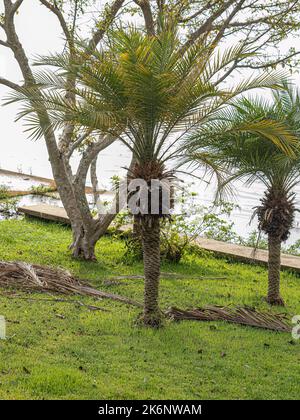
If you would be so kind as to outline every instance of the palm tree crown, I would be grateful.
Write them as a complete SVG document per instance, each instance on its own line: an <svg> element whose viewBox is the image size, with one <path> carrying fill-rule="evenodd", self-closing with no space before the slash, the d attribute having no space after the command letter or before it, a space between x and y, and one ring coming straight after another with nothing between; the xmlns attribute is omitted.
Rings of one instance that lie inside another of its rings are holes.
<svg viewBox="0 0 300 420"><path fill-rule="evenodd" d="M34 130L34 135L41 135L39 129L40 123L35 116L40 102L48 107L51 117L52 127L57 128L68 122L105 134L112 135L124 142L133 153L140 164L159 162L163 164L178 155L180 140L189 135L217 111L241 93L256 88L277 88L282 75L278 72L264 73L243 81L231 88L226 88L219 82L224 68L238 57L249 54L241 43L227 50L222 54L199 44L192 46L182 56L179 51L180 42L176 30L167 28L157 36L146 35L134 28L112 32L110 36L110 48L99 51L90 51L84 46L80 47L71 62L69 54L65 54L43 58L39 64L50 65L58 68L58 72L39 72L36 78L44 89L43 97L35 95L34 89L26 89L12 95L11 100L23 100L26 104L18 116L29 118L29 129ZM235 130L251 130L267 136L276 143L286 144L289 134L283 127L270 121L256 121L250 126L235 126ZM69 101L67 93L74 88L66 85L66 77L71 74L79 81L74 91L78 100L74 103Z"/></svg>
<svg viewBox="0 0 300 420"><path fill-rule="evenodd" d="M233 173L227 179L223 186L227 186L231 181L239 179L243 180L249 185L259 179L265 186L265 193L260 205L254 210L259 222L259 228L268 235L269 243L269 287L268 302L281 305L283 302L279 294L280 244L288 238L293 224L296 209L294 188L300 180L300 92L292 88L289 84L285 83L285 89L280 91L273 91L273 101L267 101L243 98L235 102L232 108L219 113L217 119L203 126L198 134L190 145L190 155L196 157L199 150L204 150L214 156L217 161ZM237 136L233 131L235 125L251 124L271 119L275 124L285 125L287 129L296 140L293 145L292 153L288 152L283 148L276 145L265 136L252 132L239 133Z"/></svg>

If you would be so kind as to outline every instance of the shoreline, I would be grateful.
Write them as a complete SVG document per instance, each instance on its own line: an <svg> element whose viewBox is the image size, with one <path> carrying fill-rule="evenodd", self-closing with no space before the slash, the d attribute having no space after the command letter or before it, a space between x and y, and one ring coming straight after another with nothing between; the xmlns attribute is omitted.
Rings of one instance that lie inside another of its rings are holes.
<svg viewBox="0 0 300 420"><path fill-rule="evenodd" d="M38 182L47 184L49 187L55 189L52 191L57 191L57 189L56 184L54 179L28 174L27 173L17 172L9 170L4 169L0 169L0 176L3 175L14 177L22 178L24 181L25 179L24 178L28 178L28 181ZM7 195L14 197L18 196L31 195L33 191L27 190L22 190L12 189L7 191ZM90 186L86 186L86 194L93 194L93 190ZM99 190L100 194L105 194L110 192L106 190Z"/></svg>

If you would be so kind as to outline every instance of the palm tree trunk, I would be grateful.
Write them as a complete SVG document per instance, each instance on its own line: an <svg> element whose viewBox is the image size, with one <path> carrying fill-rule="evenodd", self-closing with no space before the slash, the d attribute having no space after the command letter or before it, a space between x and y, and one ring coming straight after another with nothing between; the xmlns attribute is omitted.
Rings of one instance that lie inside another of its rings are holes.
<svg viewBox="0 0 300 420"><path fill-rule="evenodd" d="M135 214L133 217L133 230L132 232L134 239L141 240L141 229L139 221L139 219Z"/></svg>
<svg viewBox="0 0 300 420"><path fill-rule="evenodd" d="M145 215L141 221L141 232L143 248L144 271L145 277L144 301L143 324L146 326L157 327L161 326L162 316L158 303L160 270L160 222L158 217L153 217L149 220Z"/></svg>
<svg viewBox="0 0 300 420"><path fill-rule="evenodd" d="M139 217L135 215L134 217L132 235L131 246L134 253L134 256L136 260L142 260L143 258L142 240L141 233L141 227Z"/></svg>
<svg viewBox="0 0 300 420"><path fill-rule="evenodd" d="M267 302L272 305L284 306L284 302L280 295L280 279L281 257L281 242L280 238L269 235L268 238L268 244L269 252L268 265L269 269L268 274L268 291Z"/></svg>

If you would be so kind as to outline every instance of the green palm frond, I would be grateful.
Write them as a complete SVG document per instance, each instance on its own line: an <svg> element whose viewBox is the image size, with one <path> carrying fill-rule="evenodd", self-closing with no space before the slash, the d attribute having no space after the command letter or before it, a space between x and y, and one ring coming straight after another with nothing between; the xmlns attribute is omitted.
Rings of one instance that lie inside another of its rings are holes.
<svg viewBox="0 0 300 420"><path fill-rule="evenodd" d="M219 111L189 137L185 140L185 144L190 154L190 160L197 158L198 152L204 150L217 156L220 164L224 165L233 174L223 183L223 187L228 185L234 180L240 179L251 185L256 180L260 180L268 187L273 186L290 191L300 179L300 140L299 136L300 122L298 117L300 108L299 94L289 84L283 83L284 89L274 92L273 101L267 101L263 99L257 99L242 98L234 101L231 106Z"/></svg>
<svg viewBox="0 0 300 420"><path fill-rule="evenodd" d="M253 54L241 43L221 52L198 43L192 46L182 55L177 30L168 26L157 36L149 36L131 26L128 30L119 29L109 34L109 47L93 51L83 43L79 43L71 55L67 53L38 59L37 65L51 66L53 71L36 71L37 87L27 87L11 96L10 101L21 101L23 105L18 117L26 119L27 129L32 128L35 137L41 136L43 131L39 126L39 120L43 110L47 108L49 119L43 126L56 131L69 122L76 126L103 134L111 134L125 143L134 153L138 162L160 161L165 164L182 154L188 143L189 157L193 153L203 157L202 162L204 166L209 163L209 153L212 153L211 166L220 174L222 164L215 159L217 147L221 147L224 157L230 143L238 146L237 137L247 140L253 136L257 138L264 136L272 146L292 156L295 138L281 121L276 121L270 116L267 104L250 106L245 99L237 100L245 91L261 88L272 88L281 86L283 72L262 73L241 82L230 89L217 83L222 70L236 60ZM207 136L204 150L197 149L197 140ZM77 80L73 87L69 81Z"/></svg>
<svg viewBox="0 0 300 420"><path fill-rule="evenodd" d="M226 67L233 63L237 58L241 59L241 60L255 55L245 44L240 42L222 51L220 49L216 51L212 50L210 59L206 62L203 68L203 81L211 81L214 77L218 75L218 73ZM217 78L216 82L219 80Z"/></svg>

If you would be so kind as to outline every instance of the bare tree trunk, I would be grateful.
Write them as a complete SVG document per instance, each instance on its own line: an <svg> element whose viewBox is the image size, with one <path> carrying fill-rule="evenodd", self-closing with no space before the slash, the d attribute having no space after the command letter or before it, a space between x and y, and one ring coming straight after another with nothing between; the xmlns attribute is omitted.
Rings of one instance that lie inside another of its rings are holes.
<svg viewBox="0 0 300 420"><path fill-rule="evenodd" d="M97 241L93 239L95 234L95 229L92 225L90 226L85 226L81 224L72 225L73 237L73 242L70 246L70 249L72 249L72 254L74 258L82 258L86 260L92 261L96 261L95 246Z"/></svg>
<svg viewBox="0 0 300 420"><path fill-rule="evenodd" d="M80 214L73 215L71 219L70 217L73 234L73 242L70 246L73 252L73 257L77 258L79 257L87 260L96 261L95 250L95 245L100 238L106 231L109 225L115 216L114 214L108 215L107 219L95 219L91 213L87 199L85 189L86 176L83 176L74 181L73 185L75 200ZM66 202L65 206L67 213L70 208L70 204Z"/></svg>
<svg viewBox="0 0 300 420"><path fill-rule="evenodd" d="M82 258L86 260L92 261L96 261L95 247L100 238L106 233L108 228L116 216L116 214L111 213L101 217L100 219L93 219L87 224L77 224L72 226L73 236L73 242L70 247L73 251L72 255L76 258Z"/></svg>
<svg viewBox="0 0 300 420"><path fill-rule="evenodd" d="M284 306L284 302L280 295L280 279L281 257L281 242L280 238L269 235L268 238L269 258L268 263L269 270L268 271L268 291L267 302L272 305Z"/></svg>
<svg viewBox="0 0 300 420"><path fill-rule="evenodd" d="M99 199L99 187L97 173L97 162L98 156L96 156L93 160L91 164L90 171L92 188L93 190L94 201L94 205L96 205Z"/></svg>
<svg viewBox="0 0 300 420"><path fill-rule="evenodd" d="M145 326L156 327L160 327L162 320L162 314L159 308L158 300L159 296L160 263L160 221L158 217L153 217L150 219L146 216L142 216L141 223L141 230L143 249L144 271L145 276L144 299L144 309L142 321Z"/></svg>

